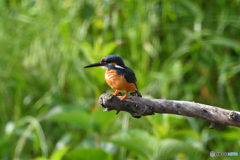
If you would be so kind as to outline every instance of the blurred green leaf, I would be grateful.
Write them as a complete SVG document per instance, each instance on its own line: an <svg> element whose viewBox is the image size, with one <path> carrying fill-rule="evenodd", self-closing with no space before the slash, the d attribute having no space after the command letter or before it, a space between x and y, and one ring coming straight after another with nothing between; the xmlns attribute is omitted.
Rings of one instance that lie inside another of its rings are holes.
<svg viewBox="0 0 240 160"><path fill-rule="evenodd" d="M230 140L235 140L239 138L237 133L239 132L237 131L230 131L221 133L220 134L223 139Z"/></svg>
<svg viewBox="0 0 240 160"><path fill-rule="evenodd" d="M76 111L67 111L69 112L64 112L53 115L49 117L48 118L47 120L60 123L65 123L78 125L81 128L87 130L89 130L90 122L90 118L88 113Z"/></svg>
<svg viewBox="0 0 240 160"><path fill-rule="evenodd" d="M181 137L181 139L192 139L199 140L201 137L201 135L196 131L192 129L187 129L189 130L185 129L187 130L179 130L181 131L171 133L170 135L176 139Z"/></svg>
<svg viewBox="0 0 240 160"><path fill-rule="evenodd" d="M89 62L94 63L94 57L92 57L93 53L93 48L91 44L89 42L85 41L80 41L78 44L78 45L83 52L86 58Z"/></svg>
<svg viewBox="0 0 240 160"><path fill-rule="evenodd" d="M39 157L35 158L32 160L49 160L47 158Z"/></svg>
<svg viewBox="0 0 240 160"><path fill-rule="evenodd" d="M107 44L103 47L102 51L102 55L103 57L110 54L111 53L112 53L117 46L117 43L115 42L111 42Z"/></svg>
<svg viewBox="0 0 240 160"><path fill-rule="evenodd" d="M154 158L155 160L162 159L170 159L175 157L180 153L184 153L186 155L191 154L196 155L200 152L201 152L200 150L189 144L187 142L181 141L177 139L164 139L159 142L154 154Z"/></svg>
<svg viewBox="0 0 240 160"><path fill-rule="evenodd" d="M240 41L233 40L229 38L221 37L216 37L206 40L206 42L211 44L223 46L228 47L235 48L239 48L240 46Z"/></svg>
<svg viewBox="0 0 240 160"><path fill-rule="evenodd" d="M136 154L142 154L140 155L147 157L145 158L150 158L157 144L157 140L147 132L142 130L127 130L114 135L110 138L110 142L111 142L120 146L122 146L128 149L129 150L135 151Z"/></svg>
<svg viewBox="0 0 240 160"><path fill-rule="evenodd" d="M61 160L64 155L66 154L69 149L69 147L65 147L54 151L51 155L49 159L50 160Z"/></svg>
<svg viewBox="0 0 240 160"><path fill-rule="evenodd" d="M77 149L73 150L68 153L67 152L66 158L67 156L67 160L95 160L99 159L106 160L112 160L112 156L109 154L108 154L102 150L100 149L93 148L90 148L86 149Z"/></svg>
<svg viewBox="0 0 240 160"><path fill-rule="evenodd" d="M101 108L99 107L98 109L92 112L91 117L91 123L93 126L95 130L96 131L100 133L103 133L107 131L105 130L108 130L112 121L115 120L116 116L117 115L113 112L103 112L103 108Z"/></svg>

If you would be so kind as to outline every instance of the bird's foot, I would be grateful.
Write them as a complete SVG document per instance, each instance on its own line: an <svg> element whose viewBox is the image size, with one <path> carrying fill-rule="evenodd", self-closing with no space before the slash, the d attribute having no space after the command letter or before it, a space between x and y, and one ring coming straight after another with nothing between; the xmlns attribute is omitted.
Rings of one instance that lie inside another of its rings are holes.
<svg viewBox="0 0 240 160"><path fill-rule="evenodd" d="M126 94L119 100L122 101L127 97L128 92L126 92Z"/></svg>
<svg viewBox="0 0 240 160"><path fill-rule="evenodd" d="M118 95L120 92L119 93L117 89L113 95L114 96Z"/></svg>

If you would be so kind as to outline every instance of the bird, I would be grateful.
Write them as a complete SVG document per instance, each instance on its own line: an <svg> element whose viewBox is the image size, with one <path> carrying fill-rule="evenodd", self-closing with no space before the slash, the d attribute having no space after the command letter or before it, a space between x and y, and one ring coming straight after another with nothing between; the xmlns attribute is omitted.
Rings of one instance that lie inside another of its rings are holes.
<svg viewBox="0 0 240 160"><path fill-rule="evenodd" d="M137 96L142 97L142 96L138 90L136 82L137 82L137 80L134 72L132 69L125 65L123 59L118 55L108 55L104 57L103 57L100 62L95 63L85 66L84 68L96 67L100 66L102 68L106 69L105 76L105 80L106 82L111 88L116 90L113 96L117 96L120 92L118 91L124 91L126 92L124 96L119 100L122 101L127 97L128 92L130 92L131 96Z"/></svg>

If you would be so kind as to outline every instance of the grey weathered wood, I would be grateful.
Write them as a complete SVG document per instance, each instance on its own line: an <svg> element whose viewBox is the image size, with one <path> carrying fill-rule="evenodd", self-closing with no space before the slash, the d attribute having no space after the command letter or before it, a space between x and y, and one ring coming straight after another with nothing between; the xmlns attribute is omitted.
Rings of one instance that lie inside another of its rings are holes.
<svg viewBox="0 0 240 160"><path fill-rule="evenodd" d="M210 129L214 128L220 124L225 125L229 125L233 126L240 127L240 112L228 110L217 107L212 106L193 102L185 101L168 100L162 99L148 99L140 97L134 97L136 96L129 97L122 101L120 101L121 96L114 97L112 94L108 93L108 94L105 93L100 96L99 101L100 105L106 109L103 111L107 111L116 110L118 114L121 111L125 111L130 113L133 117L138 118L142 116L152 115L156 113L164 113L180 115L190 117L194 117L203 119L211 122Z"/></svg>

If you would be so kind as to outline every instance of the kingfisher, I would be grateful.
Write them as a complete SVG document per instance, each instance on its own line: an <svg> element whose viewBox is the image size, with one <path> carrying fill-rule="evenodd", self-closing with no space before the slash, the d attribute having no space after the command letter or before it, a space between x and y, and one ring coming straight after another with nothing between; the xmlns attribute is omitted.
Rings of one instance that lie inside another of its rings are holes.
<svg viewBox="0 0 240 160"><path fill-rule="evenodd" d="M95 67L99 66L105 69L107 69L105 73L105 80L107 83L111 88L116 90L113 96L115 96L121 92L118 91L124 91L127 93L119 100L122 101L126 98L126 97L129 91L132 96L137 96L142 97L142 96L138 90L136 83L137 81L134 71L124 64L123 59L118 55L108 55L101 59L101 61L84 67L85 68Z"/></svg>

